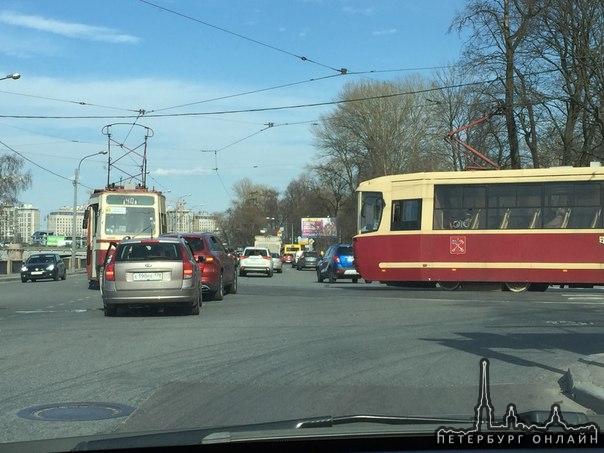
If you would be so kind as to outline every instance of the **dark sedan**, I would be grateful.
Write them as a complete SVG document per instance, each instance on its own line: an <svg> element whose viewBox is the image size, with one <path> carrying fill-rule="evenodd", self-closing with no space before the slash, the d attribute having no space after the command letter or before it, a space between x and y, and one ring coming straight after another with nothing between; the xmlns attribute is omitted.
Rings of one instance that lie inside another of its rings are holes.
<svg viewBox="0 0 604 453"><path fill-rule="evenodd" d="M320 257L318 252L314 251L304 251L297 260L296 265L297 270L301 270L309 268L311 269L315 269L318 261Z"/></svg>
<svg viewBox="0 0 604 453"><path fill-rule="evenodd" d="M55 253L39 253L30 255L22 266L21 269L21 281L24 283L30 280L34 282L39 279L66 280L66 267L65 263L59 254Z"/></svg>

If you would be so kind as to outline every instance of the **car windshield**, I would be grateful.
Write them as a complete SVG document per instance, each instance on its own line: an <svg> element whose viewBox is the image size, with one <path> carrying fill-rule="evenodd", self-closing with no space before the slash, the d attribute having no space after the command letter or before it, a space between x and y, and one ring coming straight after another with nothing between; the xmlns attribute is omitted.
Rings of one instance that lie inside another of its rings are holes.
<svg viewBox="0 0 604 453"><path fill-rule="evenodd" d="M604 0L0 0L0 207L0 452L94 450L94 444L76 444L83 437L123 439L134 433L162 445L162 433L202 446L224 442L237 447L245 429L288 441L281 428L293 426L296 452L305 436L348 436L350 449L394 451L380 441L393 430L404 449L409 431L438 441L437 428L448 428L442 449L524 446L478 434L506 430L495 423L508 421L532 443L534 431L545 436L537 447L570 446L575 426L592 421L604 424L604 291ZM460 435L448 421L468 422Z"/></svg>
<svg viewBox="0 0 604 453"><path fill-rule="evenodd" d="M54 263L55 259L54 255L33 255L28 258L27 263L34 264Z"/></svg>

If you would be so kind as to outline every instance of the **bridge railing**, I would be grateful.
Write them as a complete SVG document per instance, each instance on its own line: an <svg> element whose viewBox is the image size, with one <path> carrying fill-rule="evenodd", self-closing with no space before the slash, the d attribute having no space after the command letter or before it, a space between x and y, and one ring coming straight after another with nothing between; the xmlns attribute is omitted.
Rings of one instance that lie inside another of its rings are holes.
<svg viewBox="0 0 604 453"><path fill-rule="evenodd" d="M24 246L21 244L8 244L8 248L0 250L0 275L19 274L22 264L31 254L38 253L58 253L64 261L68 270L72 270L85 269L86 265L86 255L85 251L76 251L75 262L71 264L71 249L53 248L44 248L28 246Z"/></svg>

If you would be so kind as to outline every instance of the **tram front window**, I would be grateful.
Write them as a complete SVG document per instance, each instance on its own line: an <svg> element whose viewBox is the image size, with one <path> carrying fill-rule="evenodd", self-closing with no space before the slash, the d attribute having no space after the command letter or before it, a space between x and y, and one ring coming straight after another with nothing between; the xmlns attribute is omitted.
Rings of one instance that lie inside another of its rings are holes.
<svg viewBox="0 0 604 453"><path fill-rule="evenodd" d="M359 210L358 229L361 233L376 231L379 227L383 212L384 204L383 196L381 192L362 192L360 195L360 199L361 205Z"/></svg>
<svg viewBox="0 0 604 453"><path fill-rule="evenodd" d="M105 234L132 235L139 235L143 234L150 235L153 229L153 224L154 212L152 208L126 208L126 210L122 210L118 213L107 214L105 221Z"/></svg>

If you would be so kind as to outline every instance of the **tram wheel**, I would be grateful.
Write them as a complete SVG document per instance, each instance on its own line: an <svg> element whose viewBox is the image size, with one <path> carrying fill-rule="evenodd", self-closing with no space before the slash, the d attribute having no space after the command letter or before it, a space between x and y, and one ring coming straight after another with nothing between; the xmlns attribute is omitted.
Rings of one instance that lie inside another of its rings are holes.
<svg viewBox="0 0 604 453"><path fill-rule="evenodd" d="M461 283L459 282L439 282L438 285L443 289L449 291L457 290L461 285Z"/></svg>
<svg viewBox="0 0 604 453"><path fill-rule="evenodd" d="M504 289L509 291L518 293L521 292L527 291L531 284L530 282L506 282L502 285L504 285Z"/></svg>

